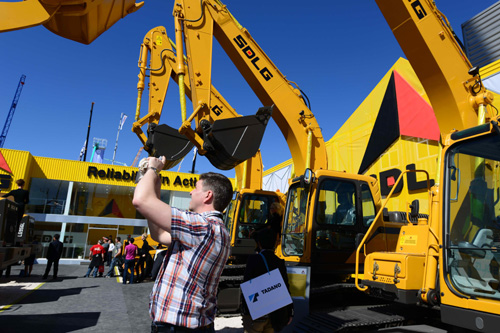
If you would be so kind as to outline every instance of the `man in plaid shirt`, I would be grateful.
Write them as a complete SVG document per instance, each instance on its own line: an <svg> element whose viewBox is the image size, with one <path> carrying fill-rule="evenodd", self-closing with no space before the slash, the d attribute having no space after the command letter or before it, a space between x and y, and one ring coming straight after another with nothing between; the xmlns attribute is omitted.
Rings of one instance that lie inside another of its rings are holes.
<svg viewBox="0 0 500 333"><path fill-rule="evenodd" d="M214 332L213 322L215 318L218 282L229 254L230 236L222 221L222 212L230 202L232 195L232 185L227 177L216 173L203 173L191 192L190 211L182 211L172 207L160 200L161 181L159 174L165 163L164 157L158 158L149 157L148 162L148 169L136 187L133 203L136 208L148 221L148 225L153 239L170 247L157 277L150 297L150 314L153 320L151 332Z"/></svg>

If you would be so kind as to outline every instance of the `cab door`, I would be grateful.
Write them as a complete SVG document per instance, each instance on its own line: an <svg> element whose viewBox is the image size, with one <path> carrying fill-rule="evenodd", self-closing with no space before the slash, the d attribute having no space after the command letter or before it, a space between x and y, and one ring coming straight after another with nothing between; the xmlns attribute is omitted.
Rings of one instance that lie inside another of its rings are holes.
<svg viewBox="0 0 500 333"><path fill-rule="evenodd" d="M354 271L356 244L362 237L375 216L375 205L369 187L364 181L328 177L319 177L315 197L315 205L312 217L311 254L311 265L315 274L323 274L331 276L331 274L350 274Z"/></svg>

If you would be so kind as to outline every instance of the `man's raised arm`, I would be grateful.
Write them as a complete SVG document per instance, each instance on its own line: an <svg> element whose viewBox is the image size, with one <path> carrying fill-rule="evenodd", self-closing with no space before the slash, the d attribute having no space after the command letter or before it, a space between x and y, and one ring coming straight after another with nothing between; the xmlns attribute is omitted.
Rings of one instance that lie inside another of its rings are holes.
<svg viewBox="0 0 500 333"><path fill-rule="evenodd" d="M147 219L152 238L164 244L170 244L171 240L170 234L171 228L171 207L160 199L161 180L159 173L164 166L165 158L160 159L152 157L148 157L148 168L145 174L137 185L134 193L134 197L132 202L136 209Z"/></svg>

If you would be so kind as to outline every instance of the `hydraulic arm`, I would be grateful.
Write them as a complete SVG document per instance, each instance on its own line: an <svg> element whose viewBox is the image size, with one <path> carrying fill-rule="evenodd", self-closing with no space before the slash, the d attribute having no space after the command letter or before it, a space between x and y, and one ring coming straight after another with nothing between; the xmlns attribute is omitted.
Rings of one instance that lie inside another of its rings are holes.
<svg viewBox="0 0 500 333"><path fill-rule="evenodd" d="M145 36L141 48L139 63L139 69L138 94L136 112L136 120L131 128L137 135L150 155L158 156L162 155L167 158L167 169L175 165L189 152L193 145L188 138L182 135L175 129L165 124L159 125L170 78L178 83L176 51L176 46L168 37L164 27L157 27L150 30ZM257 151L244 162L235 168L237 182L236 189L262 189L262 163L260 151ZM211 99L210 109L213 119L220 120L231 118L245 118L238 115L235 111L212 85L210 89ZM149 77L149 92L148 113L140 118L140 111L146 76ZM254 116L250 116L245 119L251 119L262 132L269 117L261 122ZM184 81L184 94L191 99L191 86L189 81ZM142 127L148 124L148 136L143 132ZM149 56L149 68L148 65L148 54Z"/></svg>
<svg viewBox="0 0 500 333"><path fill-rule="evenodd" d="M164 101L170 78L179 83L179 79L175 44L168 38L165 28L161 27L152 28L145 36L141 48L139 67L138 97L137 101L136 118L132 128L150 154L155 156L162 155L167 157L167 168L173 167L193 146L192 139L185 136L166 124L158 125L163 109ZM231 235L231 256L229 262L231 264L224 274L224 282L220 285L219 304L221 311L235 311L239 305L238 301L236 308L233 299L238 299L240 293L238 276L242 275L248 255L254 253L255 247L253 239L249 237L250 231L266 226L269 221L271 205L276 202L284 202L283 194L262 190L262 163L260 149L255 154L247 160L235 166L236 178L236 191L224 217L225 223ZM227 119L234 122L243 120L244 125L249 127L249 122L257 123L262 130L265 125L254 116L240 117L215 88L211 85L210 92L210 111L214 120L214 126ZM146 83L146 77L149 77L149 94L148 113L140 119L140 111L142 96ZM190 82L186 79L182 92L190 99L192 92ZM213 158L211 150L204 152L205 156ZM147 124L148 128L147 135L143 132L142 127ZM206 147L202 141L201 147ZM257 209L260 213L257 219ZM168 119L172 120L172 114Z"/></svg>
<svg viewBox="0 0 500 333"><path fill-rule="evenodd" d="M493 99L492 94L486 91L482 85L478 74L478 69L473 69L446 18L437 8L434 1L426 0L413 1L391 0L376 0L377 4L388 23L404 53L410 62L428 95L437 118L442 138L453 130L461 130L478 124L478 112L480 106L490 105ZM485 123L484 109L479 121Z"/></svg>
<svg viewBox="0 0 500 333"><path fill-rule="evenodd" d="M218 1L202 1L185 0L176 2L173 12L176 30L176 45L184 45L188 56L187 66L188 70L182 69L189 77L192 89L193 114L188 119L194 119L198 127L192 131L189 120L180 127L180 132L199 141L199 135L202 131L199 125L204 120L211 122L210 100L212 45L214 36L262 103L267 106L273 106L273 118L286 140L294 162L295 171L302 174L307 167L314 170L327 169L326 151L322 134L318 124L313 114L306 105L298 89L291 84L266 55L253 39L246 29L239 25L224 5Z"/></svg>

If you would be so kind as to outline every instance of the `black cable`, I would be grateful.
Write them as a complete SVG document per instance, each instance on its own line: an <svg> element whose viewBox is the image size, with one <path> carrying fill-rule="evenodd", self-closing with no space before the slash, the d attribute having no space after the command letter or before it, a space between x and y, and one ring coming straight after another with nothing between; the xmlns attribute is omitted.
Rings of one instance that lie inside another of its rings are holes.
<svg viewBox="0 0 500 333"><path fill-rule="evenodd" d="M497 108L492 104L489 105L496 110L496 114L498 117L499 113L499 112Z"/></svg>
<svg viewBox="0 0 500 333"><path fill-rule="evenodd" d="M147 70L154 71L161 71L159 70L163 69L164 65L163 57L162 56L164 51L171 51L176 57L176 52L171 49L164 49L160 52L161 66L161 67L157 69L146 68Z"/></svg>
<svg viewBox="0 0 500 333"><path fill-rule="evenodd" d="M482 87L482 83L480 78L479 78L472 87L471 89L473 94L476 95L479 93ZM480 88L476 90L477 87L478 87Z"/></svg>
<svg viewBox="0 0 500 333"><path fill-rule="evenodd" d="M190 22L196 22L202 19L204 14L203 11L203 0L200 0L201 14L201 15L198 19L194 20L183 19L185 20L183 21Z"/></svg>
<svg viewBox="0 0 500 333"><path fill-rule="evenodd" d="M306 101L306 106L310 109L308 110L312 110L309 98L308 97L303 91L299 89L299 90L304 97L305 97Z"/></svg>

